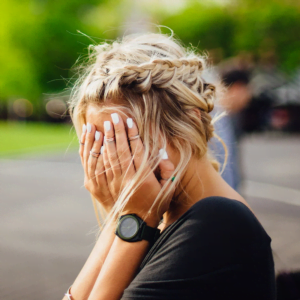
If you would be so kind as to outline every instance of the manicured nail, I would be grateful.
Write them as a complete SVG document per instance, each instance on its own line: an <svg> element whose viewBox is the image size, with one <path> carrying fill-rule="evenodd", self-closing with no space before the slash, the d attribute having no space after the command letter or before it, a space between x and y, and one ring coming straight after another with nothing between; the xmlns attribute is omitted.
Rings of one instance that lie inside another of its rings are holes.
<svg viewBox="0 0 300 300"><path fill-rule="evenodd" d="M103 154L104 148L104 146L101 146L100 153L101 154Z"/></svg>
<svg viewBox="0 0 300 300"><path fill-rule="evenodd" d="M101 132L97 131L95 133L95 139L97 142L100 138L100 133Z"/></svg>
<svg viewBox="0 0 300 300"><path fill-rule="evenodd" d="M103 144L107 143L106 142L106 137L104 135L103 140Z"/></svg>
<svg viewBox="0 0 300 300"><path fill-rule="evenodd" d="M83 135L86 131L86 129L87 129L85 124L83 124L82 129L82 131Z"/></svg>
<svg viewBox="0 0 300 300"><path fill-rule="evenodd" d="M109 131L111 128L111 122L109 121L105 121L104 123L104 127L106 131Z"/></svg>
<svg viewBox="0 0 300 300"><path fill-rule="evenodd" d="M162 149L160 149L159 151L159 155L163 158L161 159L168 159L168 156L166 150Z"/></svg>
<svg viewBox="0 0 300 300"><path fill-rule="evenodd" d="M87 130L90 134L92 128L90 123L87 123Z"/></svg>
<svg viewBox="0 0 300 300"><path fill-rule="evenodd" d="M114 124L118 124L119 122L119 117L117 113L113 113L112 115L111 113L111 117Z"/></svg>
<svg viewBox="0 0 300 300"><path fill-rule="evenodd" d="M128 118L127 120L127 124L128 128L132 128L133 126L133 122L132 118Z"/></svg>

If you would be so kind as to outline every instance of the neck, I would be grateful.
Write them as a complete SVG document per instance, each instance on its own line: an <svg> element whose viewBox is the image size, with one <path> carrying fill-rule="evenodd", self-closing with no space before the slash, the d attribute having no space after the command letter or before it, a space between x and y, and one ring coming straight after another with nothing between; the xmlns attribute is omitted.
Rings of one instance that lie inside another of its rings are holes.
<svg viewBox="0 0 300 300"><path fill-rule="evenodd" d="M199 160L193 159L190 161L186 172L177 188L175 192L175 198L172 202L167 212L164 214L163 227L164 228L176 221L181 216L194 204L204 198L212 196L221 196L225 197L230 195L234 197L236 192L232 190L213 167L205 155L203 158Z"/></svg>

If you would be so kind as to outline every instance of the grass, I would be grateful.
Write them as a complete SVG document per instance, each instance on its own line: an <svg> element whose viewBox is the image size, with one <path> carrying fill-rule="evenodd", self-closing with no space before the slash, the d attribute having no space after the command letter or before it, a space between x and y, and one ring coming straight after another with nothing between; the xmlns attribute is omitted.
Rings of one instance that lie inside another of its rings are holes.
<svg viewBox="0 0 300 300"><path fill-rule="evenodd" d="M78 140L74 129L71 125L65 124L56 124L33 122L10 122L0 121L0 157L8 157L34 153L49 153L65 151L72 149L78 148Z"/></svg>

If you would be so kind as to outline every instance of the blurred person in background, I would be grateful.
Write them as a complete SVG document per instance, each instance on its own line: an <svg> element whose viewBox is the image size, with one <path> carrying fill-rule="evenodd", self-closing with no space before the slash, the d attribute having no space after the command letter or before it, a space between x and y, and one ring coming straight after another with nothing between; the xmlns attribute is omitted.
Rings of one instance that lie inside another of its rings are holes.
<svg viewBox="0 0 300 300"><path fill-rule="evenodd" d="M210 68L205 72L204 77L206 80L217 83L222 82L225 88L224 92L212 114L215 116L225 114L214 124L217 135L222 139L226 146L225 148L215 137L209 145L220 163L224 168L222 175L223 179L235 190L239 190L242 180L242 176L241 163L239 149L239 141L243 133L243 127L242 112L251 100L252 95L250 86L249 86L251 70L251 60L249 55L240 55L240 56L221 62L215 67Z"/></svg>
<svg viewBox="0 0 300 300"><path fill-rule="evenodd" d="M242 299L275 300L275 287L274 264L270 245L271 240L245 200L223 180L218 171L218 163L208 154L208 143L215 133L210 113L213 109L217 93L215 86L203 80L202 73L206 66L204 58L192 52L188 52L171 36L159 34L130 35L112 43L94 46L92 60L75 87L70 107L71 116L80 140L80 155L85 173L85 186L90 192L95 202L105 209L107 216L100 236L86 263L63 299L111 299Z"/></svg>

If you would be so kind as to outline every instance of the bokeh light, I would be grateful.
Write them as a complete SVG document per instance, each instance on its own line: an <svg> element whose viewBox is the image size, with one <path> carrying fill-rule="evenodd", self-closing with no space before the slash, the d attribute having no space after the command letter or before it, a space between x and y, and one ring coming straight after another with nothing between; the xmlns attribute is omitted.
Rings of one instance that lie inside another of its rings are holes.
<svg viewBox="0 0 300 300"><path fill-rule="evenodd" d="M62 117L66 112L67 108L66 104L63 100L59 99L53 99L49 101L48 101L46 105L46 110L47 114L53 118L57 119Z"/></svg>
<svg viewBox="0 0 300 300"><path fill-rule="evenodd" d="M32 115L33 111L33 106L31 102L29 100L25 99L18 99L13 102L13 110L16 115L22 118L26 118Z"/></svg>

